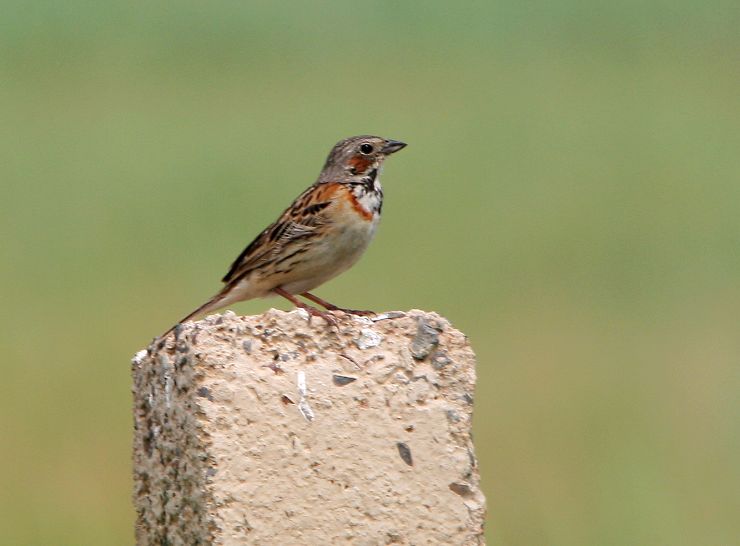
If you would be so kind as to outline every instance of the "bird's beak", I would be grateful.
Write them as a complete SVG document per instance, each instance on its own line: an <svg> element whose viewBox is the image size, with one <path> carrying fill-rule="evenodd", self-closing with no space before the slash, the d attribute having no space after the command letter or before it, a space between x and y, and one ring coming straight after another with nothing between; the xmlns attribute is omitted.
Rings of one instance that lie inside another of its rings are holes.
<svg viewBox="0 0 740 546"><path fill-rule="evenodd" d="M407 144L403 142L394 140L387 140L382 149L382 152L387 155L394 153L404 148Z"/></svg>

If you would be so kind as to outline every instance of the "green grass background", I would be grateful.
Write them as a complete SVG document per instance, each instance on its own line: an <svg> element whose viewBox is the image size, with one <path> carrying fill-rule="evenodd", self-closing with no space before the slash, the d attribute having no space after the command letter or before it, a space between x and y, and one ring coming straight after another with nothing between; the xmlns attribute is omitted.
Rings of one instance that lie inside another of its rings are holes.
<svg viewBox="0 0 740 546"><path fill-rule="evenodd" d="M2 393L0 397L0 542L8 545L132 544L130 356L212 292L236 253L316 177L330 146L345 135L373 133L406 141L410 146L386 164L384 219L377 239L359 265L318 292L350 307L381 310L419 308L439 311L469 335L479 357L475 436L489 512L486 534L491 545L727 545L740 537L740 246L740 10L736 1L693 2L677 0L441 2L102 2L0 1L0 328ZM258 313L282 300L238 304L238 313Z"/></svg>

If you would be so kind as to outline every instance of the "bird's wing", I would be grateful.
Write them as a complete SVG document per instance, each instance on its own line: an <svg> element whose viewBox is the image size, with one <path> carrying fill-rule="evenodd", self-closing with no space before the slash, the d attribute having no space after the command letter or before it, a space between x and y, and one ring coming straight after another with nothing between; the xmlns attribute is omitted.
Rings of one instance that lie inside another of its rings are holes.
<svg viewBox="0 0 740 546"><path fill-rule="evenodd" d="M327 183L310 187L294 201L292 205L282 213L278 220L261 232L241 253L233 263L222 281L227 284L241 278L262 265L279 258L292 243L315 236L320 227L328 223L328 219L322 212L331 204L337 188L330 189Z"/></svg>

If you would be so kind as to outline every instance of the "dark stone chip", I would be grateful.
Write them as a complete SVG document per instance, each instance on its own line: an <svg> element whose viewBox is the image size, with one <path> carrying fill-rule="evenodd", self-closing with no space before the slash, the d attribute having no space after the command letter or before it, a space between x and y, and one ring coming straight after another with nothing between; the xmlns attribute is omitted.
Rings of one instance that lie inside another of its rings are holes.
<svg viewBox="0 0 740 546"><path fill-rule="evenodd" d="M338 375L334 374L332 377L334 384L338 386L344 386L349 384L357 380L357 378L348 376Z"/></svg>
<svg viewBox="0 0 740 546"><path fill-rule="evenodd" d="M196 392L198 396L206 398L210 401L213 401L213 397L211 394L210 390L206 387L199 387Z"/></svg>
<svg viewBox="0 0 740 546"><path fill-rule="evenodd" d="M449 484L450 490L459 495L463 497L470 497L473 493L469 486L464 483L453 482Z"/></svg>
<svg viewBox="0 0 740 546"><path fill-rule="evenodd" d="M417 321L417 331L415 336L411 343L410 351L413 357L418 360L423 360L439 345L439 332L443 331L439 325L433 324L420 317Z"/></svg>
<svg viewBox="0 0 740 546"><path fill-rule="evenodd" d="M408 466L413 466L413 461L410 449L406 443L401 442L397 442L396 446L397 446L398 451L401 458Z"/></svg>

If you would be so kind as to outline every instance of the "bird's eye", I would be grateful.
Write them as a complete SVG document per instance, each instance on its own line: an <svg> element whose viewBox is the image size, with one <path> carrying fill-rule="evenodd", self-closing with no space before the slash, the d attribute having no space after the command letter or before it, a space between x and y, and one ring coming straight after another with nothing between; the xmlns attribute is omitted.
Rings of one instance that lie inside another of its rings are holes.
<svg viewBox="0 0 740 546"><path fill-rule="evenodd" d="M359 148L361 152L362 153L366 155L371 153L373 152L373 148L372 144L364 143Z"/></svg>

